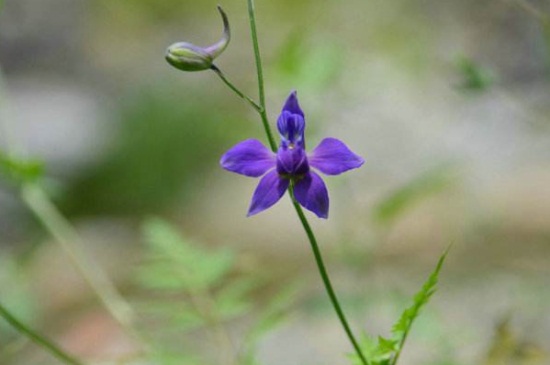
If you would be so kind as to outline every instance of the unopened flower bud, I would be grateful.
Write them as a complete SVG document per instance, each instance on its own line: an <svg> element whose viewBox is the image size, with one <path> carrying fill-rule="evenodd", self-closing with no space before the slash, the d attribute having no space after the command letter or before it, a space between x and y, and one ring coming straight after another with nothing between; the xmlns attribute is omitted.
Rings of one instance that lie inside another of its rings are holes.
<svg viewBox="0 0 550 365"><path fill-rule="evenodd" d="M223 34L220 40L214 44L206 47L200 47L187 42L181 42L175 43L168 47L166 54L166 60L174 67L184 71L200 71L209 69L213 66L213 62L225 49L229 43L230 39L230 29L228 20L226 15L220 6L217 7L221 15L224 27Z"/></svg>

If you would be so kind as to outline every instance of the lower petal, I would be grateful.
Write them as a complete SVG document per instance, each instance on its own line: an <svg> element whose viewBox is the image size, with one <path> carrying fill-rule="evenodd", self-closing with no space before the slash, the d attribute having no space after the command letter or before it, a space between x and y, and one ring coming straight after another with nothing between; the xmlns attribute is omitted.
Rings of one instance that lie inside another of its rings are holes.
<svg viewBox="0 0 550 365"><path fill-rule="evenodd" d="M289 185L289 180L281 178L276 170L274 169L262 177L254 193L249 210L248 216L252 216L265 210L272 206L279 201L286 191Z"/></svg>
<svg viewBox="0 0 550 365"><path fill-rule="evenodd" d="M296 200L305 208L313 212L320 218L328 218L329 201L328 192L324 183L320 176L311 170L310 172L301 179L296 182L294 189L294 195Z"/></svg>

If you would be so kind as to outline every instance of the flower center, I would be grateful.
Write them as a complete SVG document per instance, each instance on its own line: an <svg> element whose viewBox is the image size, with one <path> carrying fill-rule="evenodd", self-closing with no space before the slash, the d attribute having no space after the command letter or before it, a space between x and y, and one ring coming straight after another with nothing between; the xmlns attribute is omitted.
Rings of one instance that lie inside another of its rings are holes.
<svg viewBox="0 0 550 365"><path fill-rule="evenodd" d="M304 149L294 144L290 144L286 146L282 145L277 152L277 171L282 177L289 178L301 177L309 171L309 166L306 154Z"/></svg>

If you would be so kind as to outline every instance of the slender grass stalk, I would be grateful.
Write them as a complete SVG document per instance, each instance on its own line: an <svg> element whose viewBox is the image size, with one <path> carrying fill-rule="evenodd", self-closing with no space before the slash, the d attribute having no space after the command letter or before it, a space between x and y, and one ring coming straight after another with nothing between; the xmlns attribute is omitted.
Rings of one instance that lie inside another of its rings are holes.
<svg viewBox="0 0 550 365"><path fill-rule="evenodd" d="M270 128L266 109L265 94L263 74L261 58L257 34L255 14L254 0L248 0L248 10L251 33L252 40L254 51L255 61L257 72L258 83L259 101L261 108L259 112L270 147L274 153L277 149L277 146Z"/></svg>
<svg viewBox="0 0 550 365"><path fill-rule="evenodd" d="M6 320L11 326L50 353L64 363L70 365L83 365L84 363L70 355L44 336L36 332L21 322L14 316L0 303L0 316Z"/></svg>
<svg viewBox="0 0 550 365"><path fill-rule="evenodd" d="M134 315L132 309L119 293L113 284L99 267L84 250L79 236L71 225L59 211L51 201L43 189L37 183L24 183L21 189L21 195L23 200L29 208L41 222L68 255L77 269L109 312L123 327L127 329L133 334L132 325Z"/></svg>

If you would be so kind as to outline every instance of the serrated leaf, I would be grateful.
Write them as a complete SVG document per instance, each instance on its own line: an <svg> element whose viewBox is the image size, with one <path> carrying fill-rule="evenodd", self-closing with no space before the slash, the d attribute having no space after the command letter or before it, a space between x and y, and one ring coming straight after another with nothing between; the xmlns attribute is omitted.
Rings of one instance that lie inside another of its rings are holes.
<svg viewBox="0 0 550 365"><path fill-rule="evenodd" d="M395 341L392 339L387 339L379 336L377 340L363 333L360 339L359 344L363 353L368 360L370 365L388 365L395 348ZM354 365L363 365L362 361L356 353L350 353L349 357Z"/></svg>
<svg viewBox="0 0 550 365"><path fill-rule="evenodd" d="M420 310L426 305L433 294L435 293L439 274L450 248L450 246L440 258L434 271L430 275L420 291L416 293L413 299L413 304L404 311L398 321L394 325L392 329L392 338L395 342L396 345L394 359L391 365L395 364L395 360L398 358L414 321L420 313Z"/></svg>

